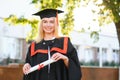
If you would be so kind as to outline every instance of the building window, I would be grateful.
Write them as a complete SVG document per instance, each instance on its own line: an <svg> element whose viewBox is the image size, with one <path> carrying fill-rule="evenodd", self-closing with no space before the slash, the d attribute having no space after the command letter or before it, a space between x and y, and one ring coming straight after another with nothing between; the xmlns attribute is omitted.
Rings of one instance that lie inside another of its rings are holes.
<svg viewBox="0 0 120 80"><path fill-rule="evenodd" d="M98 52L99 54L99 48L97 47L85 46L84 49L84 53L80 53L83 54L85 54L81 56L85 58L81 61L80 60L81 65L86 66L99 66L99 57Z"/></svg>
<svg viewBox="0 0 120 80"><path fill-rule="evenodd" d="M2 36L1 43L2 41L0 52L1 52L0 57L0 65L6 65L10 63L14 63L19 62L22 58L22 53L21 55L22 51L22 40L17 38L3 37Z"/></svg>

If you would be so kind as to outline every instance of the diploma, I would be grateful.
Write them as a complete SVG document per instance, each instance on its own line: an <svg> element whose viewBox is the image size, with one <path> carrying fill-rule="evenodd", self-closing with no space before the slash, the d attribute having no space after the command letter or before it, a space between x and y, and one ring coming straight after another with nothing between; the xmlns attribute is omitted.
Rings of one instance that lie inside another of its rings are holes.
<svg viewBox="0 0 120 80"><path fill-rule="evenodd" d="M52 59L48 59L50 60L47 60L41 63L30 68L30 69L27 74L28 74L36 70L39 70L45 66L54 62L56 61Z"/></svg>

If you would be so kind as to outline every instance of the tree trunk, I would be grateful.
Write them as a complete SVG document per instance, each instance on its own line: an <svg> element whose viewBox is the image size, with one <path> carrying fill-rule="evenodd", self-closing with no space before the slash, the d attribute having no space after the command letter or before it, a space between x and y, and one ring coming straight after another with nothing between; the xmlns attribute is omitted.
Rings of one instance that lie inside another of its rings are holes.
<svg viewBox="0 0 120 80"><path fill-rule="evenodd" d="M117 23L115 23L116 28L117 32L118 39L119 43L119 48L120 46L120 21Z"/></svg>

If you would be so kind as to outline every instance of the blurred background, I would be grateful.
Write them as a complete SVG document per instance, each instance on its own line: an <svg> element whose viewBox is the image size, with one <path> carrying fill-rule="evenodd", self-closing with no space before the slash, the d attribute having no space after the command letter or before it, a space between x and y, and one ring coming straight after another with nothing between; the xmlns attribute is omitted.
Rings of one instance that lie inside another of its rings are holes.
<svg viewBox="0 0 120 80"><path fill-rule="evenodd" d="M65 0L33 0L0 0L0 53L0 80L22 80L22 67L25 61L27 49L31 42L32 41L33 41L37 34L38 24L40 20L40 18L32 15L34 13L40 10L47 8L55 8L60 9L64 11L64 13L59 15L60 24L59 25L61 29L62 35L66 35L70 37L72 42L76 49L78 53L79 61L81 65L83 75L82 80L120 80L120 48L119 44L120 40L120 1L118 0ZM8 77L3 76L6 74Z"/></svg>

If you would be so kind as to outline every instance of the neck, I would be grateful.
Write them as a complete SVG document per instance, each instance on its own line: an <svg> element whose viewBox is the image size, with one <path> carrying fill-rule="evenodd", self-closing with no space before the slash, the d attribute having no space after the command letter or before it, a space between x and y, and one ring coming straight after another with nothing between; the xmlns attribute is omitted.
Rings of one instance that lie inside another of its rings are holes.
<svg viewBox="0 0 120 80"><path fill-rule="evenodd" d="M52 34L45 34L44 40L50 40L54 38L55 36Z"/></svg>

